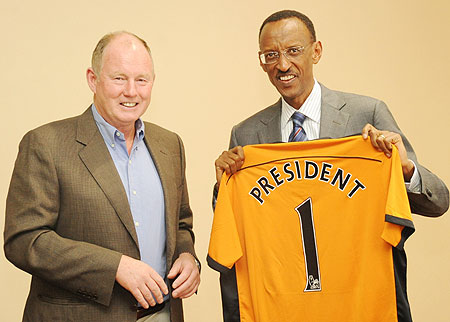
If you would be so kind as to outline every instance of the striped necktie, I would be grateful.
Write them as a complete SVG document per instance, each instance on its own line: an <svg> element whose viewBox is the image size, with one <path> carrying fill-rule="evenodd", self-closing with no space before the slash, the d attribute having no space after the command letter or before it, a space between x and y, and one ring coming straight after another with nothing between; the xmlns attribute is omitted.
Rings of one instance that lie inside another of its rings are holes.
<svg viewBox="0 0 450 322"><path fill-rule="evenodd" d="M289 142L296 142L305 141L307 140L307 136L305 131L302 125L306 117L305 115L299 112L294 112L291 117L291 118L293 122L293 129L289 137Z"/></svg>

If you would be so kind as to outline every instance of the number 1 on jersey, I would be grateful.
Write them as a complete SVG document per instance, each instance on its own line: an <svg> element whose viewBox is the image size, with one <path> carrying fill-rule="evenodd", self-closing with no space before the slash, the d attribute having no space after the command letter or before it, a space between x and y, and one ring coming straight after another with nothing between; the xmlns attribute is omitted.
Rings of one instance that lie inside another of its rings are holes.
<svg viewBox="0 0 450 322"><path fill-rule="evenodd" d="M304 258L305 258L306 283L305 292L316 291L321 291L321 282L317 249L316 239L312 209L312 202L310 197L301 204L295 208L299 216L301 233L303 245Z"/></svg>

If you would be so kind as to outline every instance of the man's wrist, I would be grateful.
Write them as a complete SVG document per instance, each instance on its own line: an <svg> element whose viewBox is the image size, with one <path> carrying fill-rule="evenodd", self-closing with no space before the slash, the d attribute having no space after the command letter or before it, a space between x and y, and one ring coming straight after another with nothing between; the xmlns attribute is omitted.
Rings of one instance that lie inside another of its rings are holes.
<svg viewBox="0 0 450 322"><path fill-rule="evenodd" d="M406 165L402 165L402 170L405 182L410 182L411 179L414 173L415 167L415 166L414 162L408 159L408 163Z"/></svg>
<svg viewBox="0 0 450 322"><path fill-rule="evenodd" d="M194 254L190 252L184 252L180 254L180 257L185 254L192 256L192 258L194 261L200 273L201 265L200 263L197 259L195 255L194 257Z"/></svg>
<svg viewBox="0 0 450 322"><path fill-rule="evenodd" d="M201 265L199 261L194 257L194 260L197 267L200 273L201 267Z"/></svg>

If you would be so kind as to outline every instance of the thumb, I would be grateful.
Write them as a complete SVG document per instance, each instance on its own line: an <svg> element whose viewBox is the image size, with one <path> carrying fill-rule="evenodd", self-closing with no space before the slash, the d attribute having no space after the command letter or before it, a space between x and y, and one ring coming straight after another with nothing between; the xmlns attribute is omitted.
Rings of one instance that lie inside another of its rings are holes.
<svg viewBox="0 0 450 322"><path fill-rule="evenodd" d="M219 186L224 170L217 166L216 166L216 181Z"/></svg>
<svg viewBox="0 0 450 322"><path fill-rule="evenodd" d="M181 269L181 265L179 260L176 260L168 274L167 277L171 279L175 277L180 273Z"/></svg>

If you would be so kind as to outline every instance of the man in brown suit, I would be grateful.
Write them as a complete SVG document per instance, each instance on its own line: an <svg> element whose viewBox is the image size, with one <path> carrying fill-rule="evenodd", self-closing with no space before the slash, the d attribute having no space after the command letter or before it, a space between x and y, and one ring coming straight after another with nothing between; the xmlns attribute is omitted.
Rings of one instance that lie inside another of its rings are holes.
<svg viewBox="0 0 450 322"><path fill-rule="evenodd" d="M183 321L182 300L196 292L200 281L199 267L194 248L194 235L192 231L192 214L189 204L185 175L185 156L181 139L175 134L150 123L142 122L140 118L149 105L155 75L150 51L145 41L128 32L118 32L102 37L93 53L92 67L87 70L88 84L94 94L94 104L79 116L47 124L27 133L21 142L7 198L4 246L6 256L16 266L32 275L32 282L23 317L23 321Z"/></svg>

